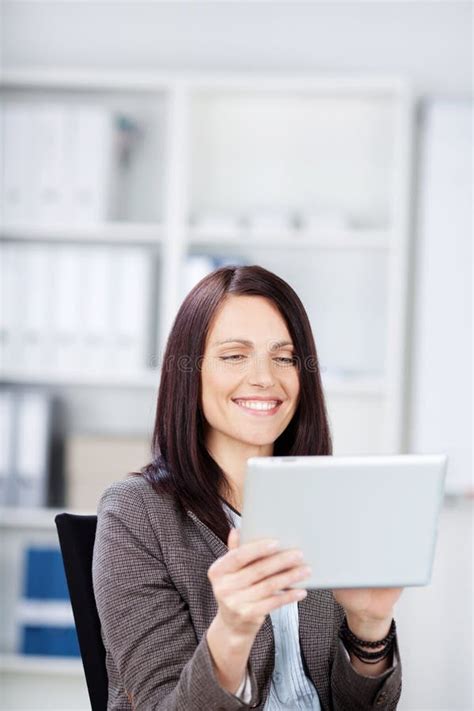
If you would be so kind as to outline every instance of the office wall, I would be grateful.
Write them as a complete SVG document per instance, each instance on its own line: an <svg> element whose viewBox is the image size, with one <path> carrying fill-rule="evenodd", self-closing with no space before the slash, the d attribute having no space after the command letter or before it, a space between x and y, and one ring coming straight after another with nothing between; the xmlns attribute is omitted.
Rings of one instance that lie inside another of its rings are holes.
<svg viewBox="0 0 474 711"><path fill-rule="evenodd" d="M360 2L180 2L141 2L137 0L126 2L36 2L4 0L3 42L5 66L29 66L36 65L142 69L153 67L162 69L229 70L337 71L402 73L411 78L418 93L423 94L470 91L472 80L471 3L452 0L437 2L400 1Z"/></svg>

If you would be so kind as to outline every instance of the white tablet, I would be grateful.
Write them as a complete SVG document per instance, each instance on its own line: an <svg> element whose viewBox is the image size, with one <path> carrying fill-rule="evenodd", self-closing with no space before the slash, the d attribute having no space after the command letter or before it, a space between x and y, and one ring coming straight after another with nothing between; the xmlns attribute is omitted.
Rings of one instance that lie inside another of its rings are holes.
<svg viewBox="0 0 474 711"><path fill-rule="evenodd" d="M264 536L280 539L282 548L302 548L305 562L312 567L312 576L295 583L291 587L312 588L399 587L425 585L430 582L437 534L438 521L444 493L447 459L445 454L425 455L252 457L248 459L243 501L240 537L242 544Z"/></svg>

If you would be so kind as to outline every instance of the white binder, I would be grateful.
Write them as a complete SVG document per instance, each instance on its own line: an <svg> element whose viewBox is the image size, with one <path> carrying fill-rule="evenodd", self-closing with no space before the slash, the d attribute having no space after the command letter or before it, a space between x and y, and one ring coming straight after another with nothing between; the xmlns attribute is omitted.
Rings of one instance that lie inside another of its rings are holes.
<svg viewBox="0 0 474 711"><path fill-rule="evenodd" d="M22 316L21 365L25 371L42 371L50 366L49 324L50 318L50 285L51 249L48 245L40 244L32 244L25 247L23 255L22 273L24 278L19 286L24 295L24 312Z"/></svg>
<svg viewBox="0 0 474 711"><path fill-rule="evenodd" d="M117 372L130 373L143 370L146 366L147 338L147 328L149 321L150 281L150 258L147 252L139 248L121 248L114 251L113 262L113 346L110 367Z"/></svg>
<svg viewBox="0 0 474 711"><path fill-rule="evenodd" d="M111 247L94 247L83 249L81 271L81 334L80 361L82 370L89 373L102 373L107 371L109 367L111 304L111 291L113 276L111 266Z"/></svg>
<svg viewBox="0 0 474 711"><path fill-rule="evenodd" d="M13 503L19 506L28 507L46 506L48 502L49 470L49 454L51 423L51 397L44 393L31 391L19 394L16 422L16 443Z"/></svg>
<svg viewBox="0 0 474 711"><path fill-rule="evenodd" d="M32 196L32 207L35 223L46 225L58 223L63 224L67 223L69 218L67 200L67 194L69 189L70 173L67 168L68 151L70 147L68 143L68 112L64 105L58 104L44 104L34 108L30 107L32 125L33 143L32 152L29 162L29 169L33 175Z"/></svg>
<svg viewBox="0 0 474 711"><path fill-rule="evenodd" d="M26 104L7 102L3 108L4 154L4 175L2 195L2 211L5 224L14 223L32 223L31 186L32 123L30 114L31 108Z"/></svg>
<svg viewBox="0 0 474 711"><path fill-rule="evenodd" d="M1 336L0 359L0 367L6 371L18 369L21 358L21 347L20 336L22 321L22 305L24 298L24 289L22 292L21 263L24 246L13 243L0 243L0 265L1 269L0 276L1 301L0 308L0 328Z"/></svg>
<svg viewBox="0 0 474 711"><path fill-rule="evenodd" d="M11 480L13 475L14 453L14 396L11 390L0 390L0 506L5 506L11 504Z"/></svg>
<svg viewBox="0 0 474 711"><path fill-rule="evenodd" d="M80 369L80 354L79 349L82 327L81 306L80 302L81 292L81 279L80 266L84 247L65 244L55 247L53 258L54 299L51 314L51 347L52 351L51 363L56 371L64 373Z"/></svg>
<svg viewBox="0 0 474 711"><path fill-rule="evenodd" d="M71 114L70 160L69 171L71 178L70 211L70 220L77 225L90 225L104 223L109 218L113 176L115 169L115 133L113 113L109 109L98 106L82 105Z"/></svg>

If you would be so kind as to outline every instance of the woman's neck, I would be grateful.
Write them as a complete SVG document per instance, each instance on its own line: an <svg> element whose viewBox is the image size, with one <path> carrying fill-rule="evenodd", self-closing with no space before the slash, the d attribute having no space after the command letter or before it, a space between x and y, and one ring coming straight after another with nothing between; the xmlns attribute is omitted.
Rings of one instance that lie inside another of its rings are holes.
<svg viewBox="0 0 474 711"><path fill-rule="evenodd" d="M243 491L248 459L255 456L272 456L273 450L273 443L262 445L247 444L224 436L214 431L213 435L207 438L206 445L208 452L224 472L231 489L231 494L225 491L221 492L222 497L240 513L242 509L243 499Z"/></svg>

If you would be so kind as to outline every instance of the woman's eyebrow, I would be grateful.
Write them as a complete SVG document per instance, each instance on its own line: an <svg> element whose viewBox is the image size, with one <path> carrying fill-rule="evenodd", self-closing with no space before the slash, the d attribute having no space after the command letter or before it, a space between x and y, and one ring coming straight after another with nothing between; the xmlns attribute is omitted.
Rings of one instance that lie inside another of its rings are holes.
<svg viewBox="0 0 474 711"><path fill-rule="evenodd" d="M253 342L247 339L239 338L229 338L220 341L216 341L213 345L217 346L232 342L233 343L240 343L247 346L251 347L255 344ZM287 345L293 347L292 341L281 340L283 341L271 341L272 346L272 350L280 348Z"/></svg>
<svg viewBox="0 0 474 711"><path fill-rule="evenodd" d="M253 346L253 342L246 339L236 338L228 338L223 340L214 342L214 345L220 345L231 342L238 342L248 346Z"/></svg>

